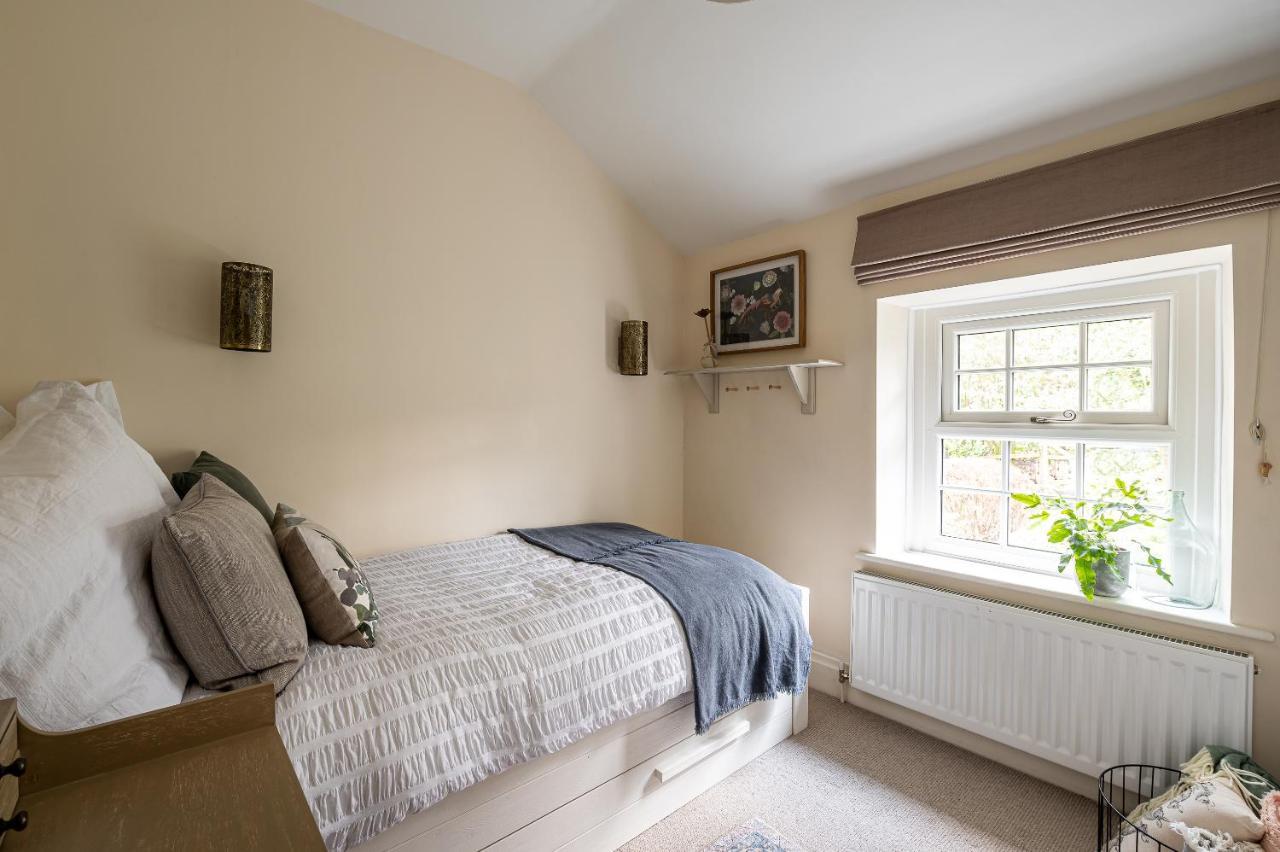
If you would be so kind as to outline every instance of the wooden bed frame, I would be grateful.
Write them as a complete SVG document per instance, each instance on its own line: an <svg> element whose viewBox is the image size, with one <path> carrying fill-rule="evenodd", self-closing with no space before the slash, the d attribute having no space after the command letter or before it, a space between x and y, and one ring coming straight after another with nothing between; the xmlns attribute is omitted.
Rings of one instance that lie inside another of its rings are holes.
<svg viewBox="0 0 1280 852"><path fill-rule="evenodd" d="M461 852L465 850L570 850L592 852L617 848L781 741L805 729L808 711L807 693L751 704L717 721L705 736L695 736L692 696L687 693L661 706L605 728L562 750L519 766L451 795L426 810L413 815L357 848L361 852ZM809 619L809 589L799 586L806 627Z"/></svg>

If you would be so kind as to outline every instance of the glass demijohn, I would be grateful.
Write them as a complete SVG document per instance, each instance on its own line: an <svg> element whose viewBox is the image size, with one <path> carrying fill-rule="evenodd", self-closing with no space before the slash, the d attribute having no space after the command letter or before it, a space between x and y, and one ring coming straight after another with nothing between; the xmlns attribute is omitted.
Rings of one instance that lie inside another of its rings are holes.
<svg viewBox="0 0 1280 852"><path fill-rule="evenodd" d="M1172 521L1168 529L1168 563L1166 567L1173 580L1172 590L1164 601L1175 606L1199 609L1209 608L1214 604L1217 595L1220 571L1216 551L1210 540L1192 521L1185 505L1185 491L1172 491Z"/></svg>

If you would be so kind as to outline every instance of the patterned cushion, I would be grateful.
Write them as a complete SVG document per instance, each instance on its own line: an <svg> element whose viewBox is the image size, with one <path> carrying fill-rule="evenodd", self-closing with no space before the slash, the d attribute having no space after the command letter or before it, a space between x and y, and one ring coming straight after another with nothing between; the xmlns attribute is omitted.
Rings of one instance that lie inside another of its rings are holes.
<svg viewBox="0 0 1280 852"><path fill-rule="evenodd" d="M279 694L301 665L307 650L306 624L267 525L256 509L216 477L205 474L187 494L176 512L163 521L154 541L152 557L156 597L172 637L201 685L209 689L229 689L261 682L272 682Z"/></svg>
<svg viewBox="0 0 1280 852"><path fill-rule="evenodd" d="M313 523L285 504L278 504L272 528L284 563L311 632L327 644L372 647L376 639L377 609L368 583L357 562L343 545L326 529Z"/></svg>
<svg viewBox="0 0 1280 852"><path fill-rule="evenodd" d="M1176 795L1153 810L1137 822L1137 826L1148 836L1173 849L1182 849L1185 841L1174 826L1179 823L1215 834L1225 832L1235 841L1254 843L1263 837L1263 825L1236 789L1230 778L1220 773L1187 785ZM1128 828L1120 836L1112 848L1120 852L1144 852L1157 849L1156 843Z"/></svg>

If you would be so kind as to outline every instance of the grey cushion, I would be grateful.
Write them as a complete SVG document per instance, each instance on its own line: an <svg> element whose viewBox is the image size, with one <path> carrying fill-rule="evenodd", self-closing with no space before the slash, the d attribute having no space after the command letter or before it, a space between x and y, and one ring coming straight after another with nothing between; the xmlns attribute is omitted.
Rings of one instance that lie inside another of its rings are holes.
<svg viewBox="0 0 1280 852"><path fill-rule="evenodd" d="M279 693L301 665L307 649L307 633L304 618L277 551L273 535L258 510L215 477L205 473L187 494L177 510L163 521L154 541L152 556L153 578L157 600L172 638L201 685L210 689L227 689L269 681Z"/></svg>

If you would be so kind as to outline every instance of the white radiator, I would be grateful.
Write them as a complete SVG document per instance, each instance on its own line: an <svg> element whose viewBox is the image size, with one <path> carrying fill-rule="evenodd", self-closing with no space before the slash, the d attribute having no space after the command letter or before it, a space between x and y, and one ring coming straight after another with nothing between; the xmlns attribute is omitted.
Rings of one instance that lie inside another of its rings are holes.
<svg viewBox="0 0 1280 852"><path fill-rule="evenodd" d="M858 572L854 574L851 643L851 686L1092 776L1112 765L1134 762L1176 767L1205 744L1223 744L1248 752L1251 748L1253 659L1247 655Z"/></svg>

